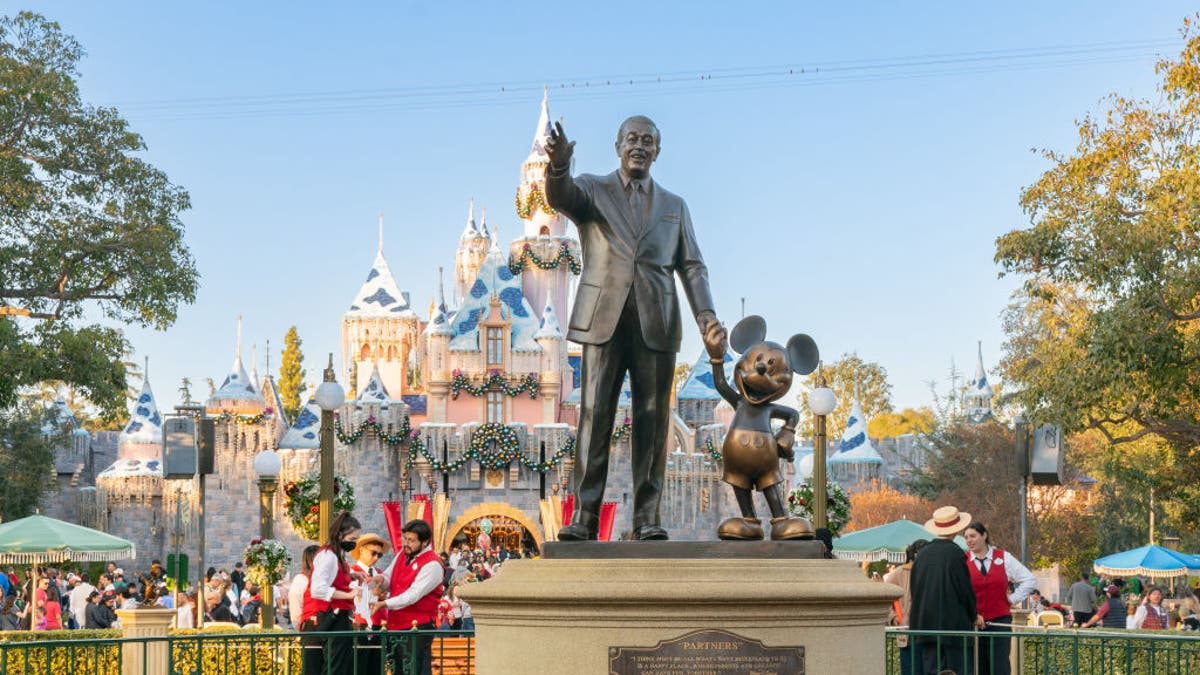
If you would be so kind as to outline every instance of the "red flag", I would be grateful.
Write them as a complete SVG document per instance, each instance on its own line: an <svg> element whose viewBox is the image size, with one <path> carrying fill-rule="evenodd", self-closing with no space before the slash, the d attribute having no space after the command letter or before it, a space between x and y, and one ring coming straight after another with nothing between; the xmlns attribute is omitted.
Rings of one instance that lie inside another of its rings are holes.
<svg viewBox="0 0 1200 675"><path fill-rule="evenodd" d="M562 502L563 515L562 518L562 526L565 527L571 524L573 513L575 497L574 495L566 495Z"/></svg>
<svg viewBox="0 0 1200 675"><path fill-rule="evenodd" d="M615 521L617 503L615 502L603 502L601 508L599 519L598 540L603 541L610 541Z"/></svg>
<svg viewBox="0 0 1200 675"><path fill-rule="evenodd" d="M384 501L383 506L387 526L394 553L398 553L402 547L402 528L403 524L402 503L398 501Z"/></svg>

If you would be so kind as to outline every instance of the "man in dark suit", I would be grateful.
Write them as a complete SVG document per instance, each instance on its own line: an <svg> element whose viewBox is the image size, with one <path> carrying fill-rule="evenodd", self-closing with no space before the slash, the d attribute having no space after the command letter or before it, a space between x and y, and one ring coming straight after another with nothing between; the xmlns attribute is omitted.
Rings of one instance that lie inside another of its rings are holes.
<svg viewBox="0 0 1200 675"><path fill-rule="evenodd" d="M569 324L568 338L583 345L581 398L574 480L576 499L572 523L560 531L559 540L585 540L597 538L600 507L604 496L615 413L625 373L629 372L632 391L632 461L634 496L633 535L635 539L668 539L668 532L661 526L659 508L665 473L666 444L670 427L669 404L676 355L682 339L680 310L675 291L675 274L679 276L710 355L724 356L726 334L715 315L707 275L685 201L650 179L650 167L660 151L660 133L651 119L635 115L621 125L615 145L621 168L607 176L569 175L574 143L567 140L559 122L550 132L546 150L550 160L546 180L546 203L572 220L578 226L583 257L583 270Z"/></svg>

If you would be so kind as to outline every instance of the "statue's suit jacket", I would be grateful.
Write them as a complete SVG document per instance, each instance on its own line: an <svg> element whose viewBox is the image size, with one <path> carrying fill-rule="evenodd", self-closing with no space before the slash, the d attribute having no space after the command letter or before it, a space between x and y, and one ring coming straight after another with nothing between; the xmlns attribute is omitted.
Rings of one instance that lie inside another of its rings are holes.
<svg viewBox="0 0 1200 675"><path fill-rule="evenodd" d="M612 338L630 292L634 292L642 337L647 347L657 351L678 352L682 338L680 312L673 276L678 273L694 314L714 310L706 271L685 201L653 181L648 218L640 226L626 197L618 171L604 176L583 174L573 178L568 174L556 177L548 170L546 182L547 204L569 217L578 227L583 255L583 270L569 324L568 339L581 344L604 344Z"/></svg>

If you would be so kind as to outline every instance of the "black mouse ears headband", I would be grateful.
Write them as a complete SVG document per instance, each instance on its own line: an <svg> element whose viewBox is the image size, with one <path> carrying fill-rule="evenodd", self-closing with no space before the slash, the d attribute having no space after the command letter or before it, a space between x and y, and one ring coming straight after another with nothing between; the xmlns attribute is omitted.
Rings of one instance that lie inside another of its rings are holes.
<svg viewBox="0 0 1200 675"><path fill-rule="evenodd" d="M786 348L790 366L796 372L802 375L807 375L815 370L819 361L819 350L814 340L806 334L796 334L789 339ZM762 316L750 315L740 320L731 331L729 339L730 347L739 354L744 353L755 345L764 341L766 337L766 323Z"/></svg>

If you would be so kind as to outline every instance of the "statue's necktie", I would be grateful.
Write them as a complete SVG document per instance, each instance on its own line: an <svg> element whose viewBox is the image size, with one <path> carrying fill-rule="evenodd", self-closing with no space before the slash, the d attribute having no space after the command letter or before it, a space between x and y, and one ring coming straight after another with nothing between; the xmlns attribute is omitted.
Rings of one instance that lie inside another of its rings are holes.
<svg viewBox="0 0 1200 675"><path fill-rule="evenodd" d="M634 215L634 225L638 230L642 229L644 218L645 193L641 182L633 182L630 187L630 205Z"/></svg>

